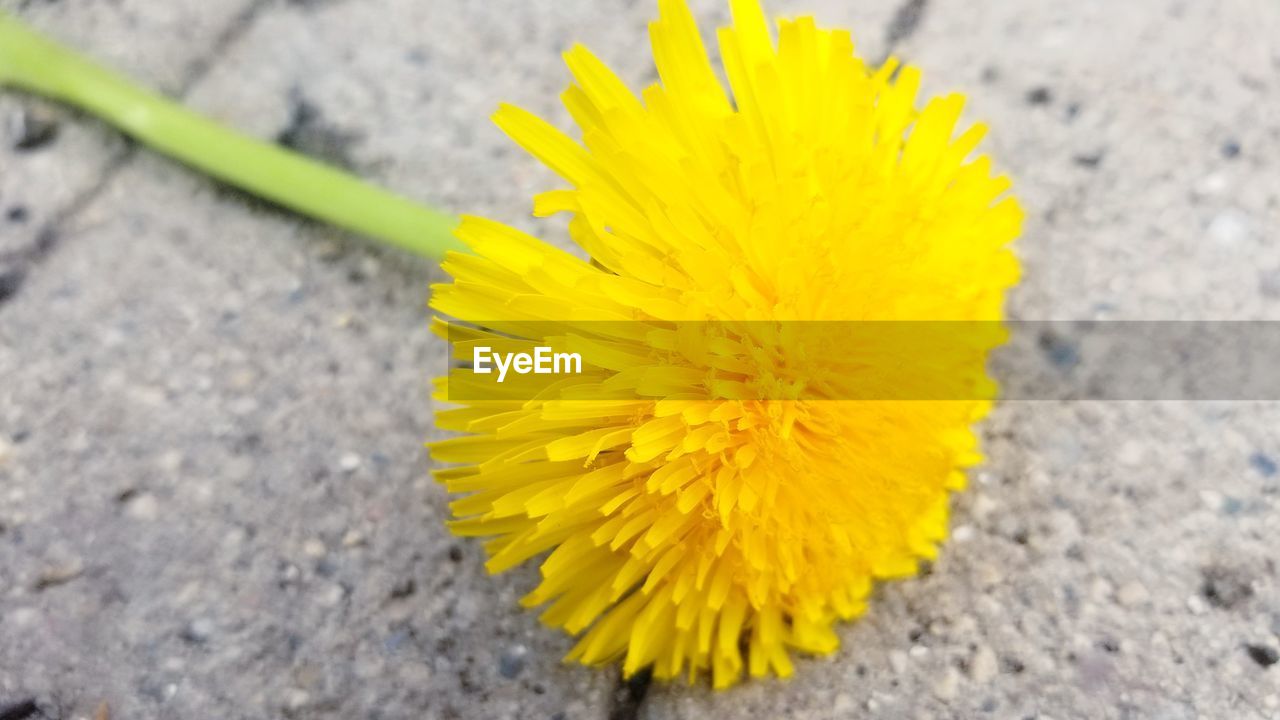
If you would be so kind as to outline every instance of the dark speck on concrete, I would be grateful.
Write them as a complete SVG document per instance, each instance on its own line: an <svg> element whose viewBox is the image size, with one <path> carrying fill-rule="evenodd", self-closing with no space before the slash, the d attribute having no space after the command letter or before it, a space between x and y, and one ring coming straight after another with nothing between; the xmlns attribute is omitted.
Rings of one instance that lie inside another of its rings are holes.
<svg viewBox="0 0 1280 720"><path fill-rule="evenodd" d="M9 704L0 703L0 720L25 720L40 717L42 714L37 703L34 699L29 699Z"/></svg>
<svg viewBox="0 0 1280 720"><path fill-rule="evenodd" d="M1250 456L1249 461L1250 466L1264 477L1270 478L1275 476L1280 469L1272 458L1265 454L1260 452L1255 452Z"/></svg>
<svg viewBox="0 0 1280 720"><path fill-rule="evenodd" d="M461 549L458 545L451 545L447 554L451 562L461 562L463 558L463 553Z"/></svg>
<svg viewBox="0 0 1280 720"><path fill-rule="evenodd" d="M6 212L6 217L10 222L19 223L25 222L29 217L29 212L28 208L22 205L16 205L9 208Z"/></svg>
<svg viewBox="0 0 1280 720"><path fill-rule="evenodd" d="M1242 149L1240 143L1234 140L1227 140L1221 147L1221 153L1224 158L1233 159L1239 156Z"/></svg>
<svg viewBox="0 0 1280 720"><path fill-rule="evenodd" d="M16 295L25 279L25 272L19 268L0 271L0 303L4 302Z"/></svg>
<svg viewBox="0 0 1280 720"><path fill-rule="evenodd" d="M1028 91L1025 97L1027 103L1034 106L1041 106L1050 104L1053 99L1053 93L1047 86L1038 86Z"/></svg>
<svg viewBox="0 0 1280 720"><path fill-rule="evenodd" d="M1239 606L1252 597L1253 591L1249 580L1241 571L1231 568L1215 565L1202 568L1201 593L1211 606L1220 609L1228 610Z"/></svg>
<svg viewBox="0 0 1280 720"><path fill-rule="evenodd" d="M416 582L411 578L403 581L395 585L390 592L390 598L397 600L403 599L412 596L416 591Z"/></svg>
<svg viewBox="0 0 1280 720"><path fill-rule="evenodd" d="M420 67L428 64L429 60L429 56L424 48L413 48L406 53L405 57L407 62Z"/></svg>
<svg viewBox="0 0 1280 720"><path fill-rule="evenodd" d="M34 151L52 143L58 135L59 127L57 120L49 113L33 109L27 109L13 116L11 132L13 150L24 152Z"/></svg>
<svg viewBox="0 0 1280 720"><path fill-rule="evenodd" d="M325 121L320 110L295 91L292 95L293 112L288 125L277 134L276 141L283 146L327 163L348 169L353 168L354 162L351 156L351 148L360 138L360 134L335 127Z"/></svg>
<svg viewBox="0 0 1280 720"><path fill-rule="evenodd" d="M928 0L905 0L895 13L886 29L886 45L891 48L899 42L908 38L917 31L928 5Z"/></svg>
<svg viewBox="0 0 1280 720"><path fill-rule="evenodd" d="M1038 345L1049 361L1056 367L1063 370L1068 370L1079 364L1080 358L1078 347L1074 341L1051 332L1043 332L1038 339Z"/></svg>
<svg viewBox="0 0 1280 720"><path fill-rule="evenodd" d="M639 716L642 705L652 681L652 667L641 670L627 680L620 680L614 691L613 705L608 716L610 720L634 720Z"/></svg>
<svg viewBox="0 0 1280 720"><path fill-rule="evenodd" d="M330 578L336 575L339 568L333 561L327 558L322 558L316 562L314 569L317 575L321 577Z"/></svg>
<svg viewBox="0 0 1280 720"><path fill-rule="evenodd" d="M1073 157L1073 162L1078 166L1089 169L1096 169L1102 162L1105 156L1105 151L1099 150L1094 152L1078 154Z"/></svg>
<svg viewBox="0 0 1280 720"><path fill-rule="evenodd" d="M1255 644L1246 645L1246 651L1250 658L1260 666L1264 668L1268 668L1280 661L1280 652L1273 648L1265 645Z"/></svg>

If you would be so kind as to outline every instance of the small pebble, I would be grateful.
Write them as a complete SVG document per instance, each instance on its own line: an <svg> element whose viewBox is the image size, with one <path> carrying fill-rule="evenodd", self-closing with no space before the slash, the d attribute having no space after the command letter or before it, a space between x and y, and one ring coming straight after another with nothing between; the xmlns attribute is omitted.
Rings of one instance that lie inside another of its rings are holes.
<svg viewBox="0 0 1280 720"><path fill-rule="evenodd" d="M125 512L127 516L135 520L148 521L155 520L159 515L159 503L155 496L149 493L141 493L131 497L127 503Z"/></svg>
<svg viewBox="0 0 1280 720"><path fill-rule="evenodd" d="M997 585L1004 580L1004 574L999 565L993 562L978 564L973 570L973 575L980 585L989 587Z"/></svg>
<svg viewBox="0 0 1280 720"><path fill-rule="evenodd" d="M316 245L315 249L315 253L318 259L329 261L339 258L343 253L343 246L332 240L324 240Z"/></svg>
<svg viewBox="0 0 1280 720"><path fill-rule="evenodd" d="M942 700L950 700L955 698L958 690L960 677L958 671L953 667L948 666L943 673L934 684L933 689L935 696Z"/></svg>
<svg viewBox="0 0 1280 720"><path fill-rule="evenodd" d="M1113 587L1111 583L1104 578L1098 577L1091 582L1089 589L1089 597L1096 602L1104 602L1110 597L1113 591Z"/></svg>
<svg viewBox="0 0 1280 720"><path fill-rule="evenodd" d="M324 543L318 539L312 538L304 542L302 549L305 555L312 558L319 558L325 556L327 551Z"/></svg>
<svg viewBox="0 0 1280 720"><path fill-rule="evenodd" d="M998 509L998 503L983 493L975 497L972 506L972 510L975 517L981 520L986 518Z"/></svg>
<svg viewBox="0 0 1280 720"><path fill-rule="evenodd" d="M1210 238L1220 246L1231 248L1240 245L1249 235L1250 221L1247 215L1235 210L1226 210L1216 215L1211 219L1207 231Z"/></svg>
<svg viewBox="0 0 1280 720"><path fill-rule="evenodd" d="M4 618L5 622L16 628L20 629L32 626L41 619L40 613L37 609L28 607L14 609L8 612Z"/></svg>
<svg viewBox="0 0 1280 720"><path fill-rule="evenodd" d="M353 472L359 468L361 464L360 457L354 453L349 452L342 455L340 459L340 468L345 472L349 473Z"/></svg>
<svg viewBox="0 0 1280 720"><path fill-rule="evenodd" d="M1249 457L1249 462L1252 468L1263 476L1269 478L1275 476L1280 469L1275 461L1267 455L1262 453L1254 453Z"/></svg>
<svg viewBox="0 0 1280 720"><path fill-rule="evenodd" d="M337 584L332 584L323 590L319 597L319 603L325 607L335 607L342 601L346 593L343 587Z"/></svg>
<svg viewBox="0 0 1280 720"><path fill-rule="evenodd" d="M57 120L48 110L41 108L30 108L14 115L11 119L12 148L21 152L33 151L51 143L57 137L59 128Z"/></svg>
<svg viewBox="0 0 1280 720"><path fill-rule="evenodd" d="M79 577L84 571L83 562L78 558L72 558L45 569L38 577L35 584L36 590L42 590L65 584Z"/></svg>
<svg viewBox="0 0 1280 720"><path fill-rule="evenodd" d="M1133 607L1145 603L1149 598L1149 594L1145 586L1136 581L1130 581L1121 587L1117 594L1117 599L1122 606L1129 607Z"/></svg>
<svg viewBox="0 0 1280 720"><path fill-rule="evenodd" d="M1216 511L1220 510L1223 504L1225 499L1221 493L1211 490L1203 490L1198 494L1205 507L1211 510Z"/></svg>
<svg viewBox="0 0 1280 720"><path fill-rule="evenodd" d="M279 580L282 585L287 585L295 582L300 578L301 572L297 566L290 563L286 563L281 566L280 571Z"/></svg>
<svg viewBox="0 0 1280 720"><path fill-rule="evenodd" d="M365 544L365 536L357 530L348 530L344 535L342 539L342 545L345 547L353 547Z"/></svg>
<svg viewBox="0 0 1280 720"><path fill-rule="evenodd" d="M1261 667L1268 668L1276 664L1280 659L1280 652L1270 646L1255 644L1246 645L1246 650L1250 658Z"/></svg>
<svg viewBox="0 0 1280 720"><path fill-rule="evenodd" d="M1226 191L1229 185L1227 177L1221 173L1211 173L1200 180L1195 187L1195 191L1199 194L1205 196L1213 196L1221 194Z"/></svg>
<svg viewBox="0 0 1280 720"><path fill-rule="evenodd" d="M181 639L192 644L204 644L210 639L214 631L214 625L212 621L207 618L199 618L191 622L184 628L180 634Z"/></svg>
<svg viewBox="0 0 1280 720"><path fill-rule="evenodd" d="M909 661L907 654L899 650L890 651L889 658L889 662L893 671L898 674L902 674L906 672Z"/></svg>
<svg viewBox="0 0 1280 720"><path fill-rule="evenodd" d="M157 468L166 473L174 473L181 469L183 463L185 458L182 452L177 450L170 450L163 453L157 458L156 463Z"/></svg>
<svg viewBox="0 0 1280 720"><path fill-rule="evenodd" d="M1187 598L1186 604L1189 611L1195 615L1201 615L1208 611L1208 604L1198 595L1193 595Z"/></svg>
<svg viewBox="0 0 1280 720"><path fill-rule="evenodd" d="M851 695L847 693L838 693L834 700L833 709L837 714L846 715L854 709L855 703Z"/></svg>
<svg viewBox="0 0 1280 720"><path fill-rule="evenodd" d="M989 646L980 646L975 652L969 664L970 676L975 683L984 684L995 678L999 671L997 655Z"/></svg>
<svg viewBox="0 0 1280 720"><path fill-rule="evenodd" d="M292 688L285 692L284 702L285 708L291 711L299 710L308 704L310 700L310 694L303 690L298 688Z"/></svg>
<svg viewBox="0 0 1280 720"><path fill-rule="evenodd" d="M326 557L318 560L315 564L314 569L319 576L328 578L334 576L337 572L339 568L333 561Z"/></svg>
<svg viewBox="0 0 1280 720"><path fill-rule="evenodd" d="M1209 566L1202 570L1202 581L1201 592L1205 600L1214 608L1230 610L1249 600L1254 593L1250 580L1244 573L1233 568L1218 566Z"/></svg>
<svg viewBox="0 0 1280 720"><path fill-rule="evenodd" d="M528 650L524 645L515 645L504 652L499 659L499 673L505 678L510 679L514 679L523 671Z"/></svg>

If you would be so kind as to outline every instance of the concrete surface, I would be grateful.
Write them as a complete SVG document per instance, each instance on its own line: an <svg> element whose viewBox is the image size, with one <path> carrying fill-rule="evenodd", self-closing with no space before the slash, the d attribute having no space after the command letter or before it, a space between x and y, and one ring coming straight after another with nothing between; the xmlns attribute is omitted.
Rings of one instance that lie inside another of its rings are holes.
<svg viewBox="0 0 1280 720"><path fill-rule="evenodd" d="M105 701L113 718L863 718L1280 718L1280 589L1275 548L1280 526L1280 403L1008 403L984 427L990 461L954 506L953 539L928 577L881 587L867 619L843 628L839 654L797 662L797 677L713 694L706 687L620 686L615 671L560 666L568 642L516 606L534 571L487 578L478 545L445 533L446 495L429 481L421 440L433 434L426 380L442 366L442 346L427 334L423 304L437 270L266 208L129 145L94 120L4 91L0 153L0 715L89 719ZM970 91L970 115L994 125L986 146L1013 175L1030 216L1020 248L1028 272L1009 309L1019 318L1280 318L1280 6L1268 1L1019 2L778 0L772 14L815 13L823 24L854 27L863 54L881 58L889 46L925 69L928 88ZM583 39L635 86L652 79L644 28L654 9L647 1L471 2L460 0L0 0L1 7L215 116L263 137L280 137L414 197L532 227L528 196L552 180L486 122L498 100L514 101L566 125L555 96L567 80L558 52ZM25 118L57 126L48 141L20 150ZM705 30L728 18L720 0L698 1ZM561 227L543 223L541 235L563 244Z"/></svg>

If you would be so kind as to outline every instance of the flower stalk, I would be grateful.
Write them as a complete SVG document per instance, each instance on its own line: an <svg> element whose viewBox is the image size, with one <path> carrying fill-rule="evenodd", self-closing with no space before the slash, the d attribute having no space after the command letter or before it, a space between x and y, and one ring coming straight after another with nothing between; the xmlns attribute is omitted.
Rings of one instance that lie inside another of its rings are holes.
<svg viewBox="0 0 1280 720"><path fill-rule="evenodd" d="M451 234L457 220L448 214L426 207L274 144L248 137L199 115L104 68L85 57L41 35L0 10L0 86L9 86L69 104L96 116L144 144L224 182L299 213L419 255L439 260L446 250L463 248Z"/></svg>

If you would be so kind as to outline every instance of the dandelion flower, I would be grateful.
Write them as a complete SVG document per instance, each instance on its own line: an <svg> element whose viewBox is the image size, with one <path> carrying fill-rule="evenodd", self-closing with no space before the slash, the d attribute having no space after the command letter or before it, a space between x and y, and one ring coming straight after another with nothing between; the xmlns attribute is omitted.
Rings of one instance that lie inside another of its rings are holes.
<svg viewBox="0 0 1280 720"><path fill-rule="evenodd" d="M660 81L636 96L588 50L576 45L564 55L575 80L561 97L583 134L580 143L523 110L502 105L496 124L568 183L534 198L534 215L568 214L570 234L587 261L494 221L466 217L456 234L473 252L449 255L443 265L454 281L434 287L432 306L438 313L472 323L472 331L438 319L435 330L501 343L527 322L603 321L619 328L666 321L1001 321L1004 291L1016 282L1020 267L1007 246L1019 232L1021 212L987 157L973 155L985 128L956 129L964 97L952 94L916 105L920 74L892 59L873 69L857 57L848 31L819 29L808 16L779 23L776 43L757 0L732 0L733 27L719 30L719 48L730 92L723 88L683 0L663 0L650 34ZM913 575L945 537L949 494L965 485L964 469L982 460L972 425L990 409L987 398L861 401L745 397L711 381L738 372L747 386L763 377L732 364L748 356L774 380L784 376L789 358L763 351L770 341L740 336L718 355L668 352L682 371L647 385L606 360L595 376L550 387L535 398L487 398L437 412L437 426L461 434L431 445L439 478L456 497L452 531L485 538L492 573L541 556L541 582L521 602L545 608L540 619L579 637L568 659L592 665L620 661L627 676L651 665L657 678L710 674L717 689L751 676L792 674L791 652L830 653L839 645L834 624L862 614L873 581ZM652 357L654 340L619 331L588 343L601 356ZM1000 340L991 337L967 361L970 374L985 379L985 353ZM581 383L632 392L584 396ZM450 379L441 378L436 396L448 400Z"/></svg>

